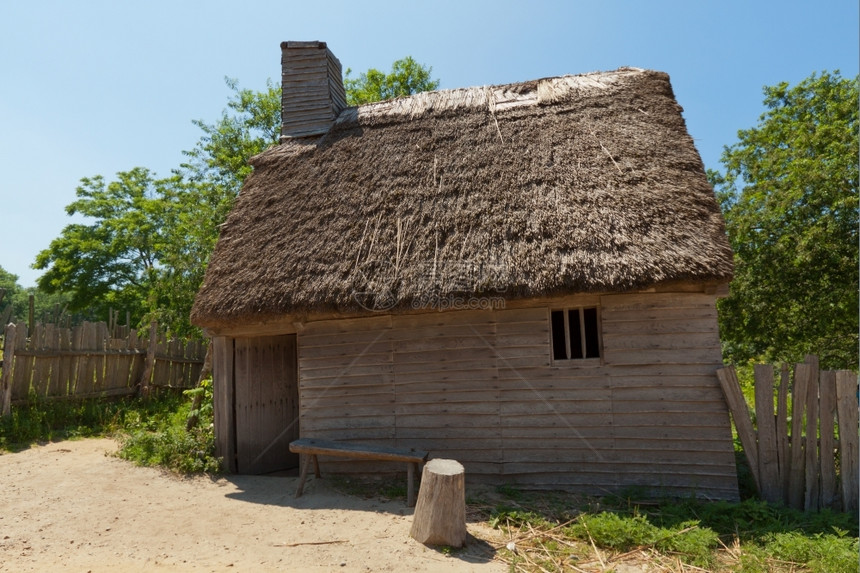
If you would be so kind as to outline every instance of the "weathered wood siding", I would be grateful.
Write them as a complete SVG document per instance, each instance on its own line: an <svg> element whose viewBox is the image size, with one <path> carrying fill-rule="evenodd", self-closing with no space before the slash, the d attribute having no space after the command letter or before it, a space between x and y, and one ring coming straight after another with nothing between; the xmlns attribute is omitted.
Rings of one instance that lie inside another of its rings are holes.
<svg viewBox="0 0 860 573"><path fill-rule="evenodd" d="M298 396L296 374L296 335L288 335L235 338L234 365L237 383L234 390L236 439L236 460L238 472L248 474L259 474L295 468L299 465L298 455L289 452L289 442L299 438L298 409Z"/></svg>
<svg viewBox="0 0 860 573"><path fill-rule="evenodd" d="M331 127L333 121L341 110L347 107L340 62L326 46L325 42L283 42L282 47L282 137L299 137L324 133Z"/></svg>
<svg viewBox="0 0 860 573"><path fill-rule="evenodd" d="M721 364L714 295L686 293L651 293L632 295L569 297L539 307L486 311L461 311L307 323L298 338L302 435L425 449L434 457L452 457L465 465L469 479L552 488L566 486L597 495L639 485L656 493L738 498L729 416L714 372ZM601 308L603 361L552 363L550 355L549 308L597 304ZM327 460L330 471L370 471L384 466Z"/></svg>

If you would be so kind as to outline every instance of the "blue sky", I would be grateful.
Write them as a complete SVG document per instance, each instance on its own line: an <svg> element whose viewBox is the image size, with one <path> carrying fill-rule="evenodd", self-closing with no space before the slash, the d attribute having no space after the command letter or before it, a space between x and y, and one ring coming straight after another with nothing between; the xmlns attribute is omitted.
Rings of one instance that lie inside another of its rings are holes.
<svg viewBox="0 0 860 573"><path fill-rule="evenodd" d="M110 180L116 172L143 165L163 176L182 161L182 151L193 147L201 133L190 120L216 121L230 94L223 77L238 78L241 87L263 89L268 78L278 81L281 40L325 40L344 65L359 73L371 67L387 70L392 62L409 54L432 68L443 89L492 84L631 66L668 71L688 126L707 167L717 168L723 146L735 142L738 129L753 127L762 111L762 87L784 81L794 84L816 71L840 69L846 78L858 74L858 1L729 0L531 1L338 2L149 0L145 2L6 0L0 7L0 266L19 276L21 285L32 286L40 273L29 266L70 221L63 208L73 200L80 178L101 174Z"/></svg>

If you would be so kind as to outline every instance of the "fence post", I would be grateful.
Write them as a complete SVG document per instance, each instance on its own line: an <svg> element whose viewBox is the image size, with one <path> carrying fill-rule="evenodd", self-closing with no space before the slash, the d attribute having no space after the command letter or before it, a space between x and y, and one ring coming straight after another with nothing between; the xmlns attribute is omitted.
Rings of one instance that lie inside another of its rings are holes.
<svg viewBox="0 0 860 573"><path fill-rule="evenodd" d="M806 363L796 363L794 371L794 383L792 391L792 421L791 444L791 460L789 480L789 490L788 494L789 506L796 509L803 510L804 506L804 493L805 461L803 445L803 419L806 405L808 382L811 375L811 365Z"/></svg>
<svg viewBox="0 0 860 573"><path fill-rule="evenodd" d="M857 375L849 371L836 371L837 410L839 426L840 474L843 505L843 511L856 513L858 509L858 453L858 382Z"/></svg>
<svg viewBox="0 0 860 573"><path fill-rule="evenodd" d="M28 298L28 332L32 334L34 332L35 324L34 299L34 295L30 294Z"/></svg>
<svg viewBox="0 0 860 573"><path fill-rule="evenodd" d="M804 507L805 511L819 511L819 455L818 451L819 383L819 364L817 356L807 355L804 361L810 365L806 401L806 415L807 419L805 449L806 465Z"/></svg>
<svg viewBox="0 0 860 573"><path fill-rule="evenodd" d="M13 322L5 326L4 337L4 351L2 375L0 378L0 416L7 416L11 414L11 397L14 367L15 350L17 345L16 336L16 326Z"/></svg>
<svg viewBox="0 0 860 573"><path fill-rule="evenodd" d="M157 347L157 321L152 321L150 325L148 347L144 370L141 378L140 389L141 394L144 398L148 398L151 390L150 383L155 362L155 358Z"/></svg>
<svg viewBox="0 0 860 573"><path fill-rule="evenodd" d="M788 504L788 499L791 452L788 433L787 398L790 381L789 368L787 363L783 362L780 371L780 384L778 392L777 433L779 452L780 489L782 493L782 497L783 503Z"/></svg>
<svg viewBox="0 0 860 573"><path fill-rule="evenodd" d="M735 423L735 427L751 471L757 491L761 494L762 488L755 429L754 431L746 402L742 394L734 366L729 366L716 371L730 411Z"/></svg>
<svg viewBox="0 0 860 573"><path fill-rule="evenodd" d="M773 503L782 502L781 487L781 482L779 474L778 449L773 404L773 389L774 377L772 365L754 365L755 393L755 406L757 425L760 488L761 495L764 500Z"/></svg>
<svg viewBox="0 0 860 573"><path fill-rule="evenodd" d="M819 406L820 448L820 508L832 508L836 497L836 471L834 453L835 448L834 429L834 412L836 408L836 378L835 371L821 371L819 379L820 389Z"/></svg>

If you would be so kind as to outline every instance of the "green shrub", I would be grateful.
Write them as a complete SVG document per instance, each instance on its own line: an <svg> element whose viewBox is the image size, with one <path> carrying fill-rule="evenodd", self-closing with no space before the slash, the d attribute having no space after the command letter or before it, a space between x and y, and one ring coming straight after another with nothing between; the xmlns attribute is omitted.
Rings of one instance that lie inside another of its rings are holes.
<svg viewBox="0 0 860 573"><path fill-rule="evenodd" d="M200 387L184 392L185 398L177 408L160 412L153 416L130 417L123 431L118 456L144 466L160 466L182 473L218 473L221 469L221 460L214 456L215 444L213 414L212 381L208 379ZM200 408L193 412L198 416L198 423L190 429L186 429L187 420L192 413L192 397L203 392L203 397Z"/></svg>

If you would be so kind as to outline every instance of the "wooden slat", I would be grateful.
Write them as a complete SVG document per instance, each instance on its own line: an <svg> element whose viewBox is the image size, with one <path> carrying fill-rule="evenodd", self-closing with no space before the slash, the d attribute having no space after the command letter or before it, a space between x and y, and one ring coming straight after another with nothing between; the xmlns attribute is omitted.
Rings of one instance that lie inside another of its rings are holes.
<svg viewBox="0 0 860 573"><path fill-rule="evenodd" d="M600 298L602 308L612 311L627 310L648 310L666 308L678 309L680 308L709 309L715 306L715 296L699 293L643 293L637 294L604 295Z"/></svg>
<svg viewBox="0 0 860 573"><path fill-rule="evenodd" d="M301 431L303 435L319 435L320 431L337 432L333 435L343 439L352 438L357 438L357 432L366 429L380 429L380 437L395 438L395 415L377 416L362 416L315 417L303 411L300 417Z"/></svg>
<svg viewBox="0 0 860 573"><path fill-rule="evenodd" d="M684 411L678 412L666 411L657 415L653 413L637 411L625 412L613 411L612 424L617 427L628 426L638 426L658 428L669 426L680 426L687 427L692 432L703 426L726 426L728 421L725 412L704 411L692 412Z"/></svg>
<svg viewBox="0 0 860 573"><path fill-rule="evenodd" d="M837 489L835 457L834 427L836 404L836 373L832 371L824 371L820 373L819 408L820 446L819 450L820 462L820 507L832 508L836 499Z"/></svg>
<svg viewBox="0 0 860 573"><path fill-rule="evenodd" d="M858 476L858 383L856 374L849 371L836 371L836 386L837 412L839 424L840 484L844 511L856 514L858 510L858 487L860 483Z"/></svg>
<svg viewBox="0 0 860 573"><path fill-rule="evenodd" d="M8 323L4 329L4 362L0 379L0 416L7 416L11 414L12 392L12 384L15 362L15 353L17 333L17 326L13 323Z"/></svg>
<svg viewBox="0 0 860 573"><path fill-rule="evenodd" d="M681 333L700 334L716 333L718 329L715 316L709 313L707 317L689 316L681 316L674 319L660 319L656 317L649 320L607 320L602 315L604 327L604 336L616 337L624 335L649 335Z"/></svg>
<svg viewBox="0 0 860 573"><path fill-rule="evenodd" d="M717 374L735 424L736 429L753 476L757 490L761 492L761 483L756 439L756 435L752 425L747 404L742 394L735 370L733 366L717 370Z"/></svg>
<svg viewBox="0 0 860 573"><path fill-rule="evenodd" d="M782 489L779 477L778 456L778 447L773 405L773 368L769 365L761 365L757 364L754 368L755 388L755 406L757 425L759 474L761 488L760 492L763 499L774 504L782 501Z"/></svg>
<svg viewBox="0 0 860 573"><path fill-rule="evenodd" d="M807 355L806 362L810 364L806 400L806 418L805 463L805 481L804 510L809 511L817 511L819 507L819 469L818 444L818 424L819 370L817 357Z"/></svg>
<svg viewBox="0 0 860 573"><path fill-rule="evenodd" d="M74 366L75 360L73 356L67 355L61 355L59 361L58 392L54 395L61 396L70 395L74 393ZM58 333L59 339L58 350L63 351L71 350L72 346L72 331L67 328L61 328Z"/></svg>
<svg viewBox="0 0 860 573"><path fill-rule="evenodd" d="M617 400L612 394L613 412L617 414L636 413L650 413L662 416L667 413L689 414L693 417L697 417L704 413L716 413L722 418L726 407L718 401L690 401L672 400L668 398L664 400L652 401L645 400L629 401ZM773 464L776 471L776 455L774 450Z"/></svg>
<svg viewBox="0 0 860 573"><path fill-rule="evenodd" d="M788 433L787 399L790 381L788 364L782 363L780 371L780 383L778 391L778 399L776 427L778 444L780 487L782 494L782 503L788 504L789 479L790 471L790 445Z"/></svg>
<svg viewBox="0 0 860 573"><path fill-rule="evenodd" d="M804 495L805 461L802 432L804 415L809 381L811 377L811 365L798 362L795 366L794 375L794 383L792 391L792 423L791 446L791 462L789 480L788 498L790 507L802 510L804 506Z"/></svg>
<svg viewBox="0 0 860 573"><path fill-rule="evenodd" d="M12 348L15 355L11 383L12 387L11 392L12 399L23 399L29 396L31 375L32 357L24 356L19 358L19 354L27 349L28 339L28 333L27 324L23 322L16 323L16 330L15 343ZM10 349L8 347L4 349L4 353Z"/></svg>
<svg viewBox="0 0 860 573"><path fill-rule="evenodd" d="M649 386L618 387L616 382L613 386L612 399L618 401L641 401L658 402L663 401L686 402L706 402L716 404L718 409L725 409L723 396L715 377L708 377L714 380L704 380L698 385L692 385L678 387L670 386L659 386L655 387ZM709 388L705 383L712 384ZM625 379L624 383L629 382Z"/></svg>
<svg viewBox="0 0 860 573"><path fill-rule="evenodd" d="M721 359L721 352L719 346L703 348L653 349L639 349L635 350L606 348L604 362L608 365L640 365L693 363L708 364L718 364Z"/></svg>
<svg viewBox="0 0 860 573"><path fill-rule="evenodd" d="M671 322L690 320L708 320L713 321L717 319L717 312L715 307L702 307L700 308L680 308L638 309L620 309L616 310L604 308L601 309L601 319L605 329L612 330L617 325L623 328L623 323L632 322L640 324L644 322L651 323L664 320Z"/></svg>
<svg viewBox="0 0 860 573"><path fill-rule="evenodd" d="M391 341L385 340L363 342L342 344L335 344L323 346L310 346L303 344L300 348L298 357L302 360L350 356L351 357L366 354L382 354L390 352L392 347Z"/></svg>
<svg viewBox="0 0 860 573"><path fill-rule="evenodd" d="M719 347L719 334L715 331L704 333L678 333L674 332L666 333L657 333L625 334L614 335L610 332L605 333L603 337L604 348L608 352L612 351L617 352L624 350L669 350Z"/></svg>

